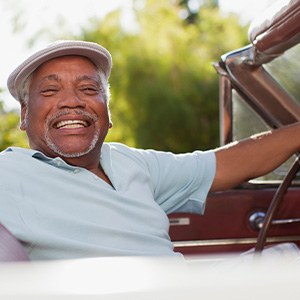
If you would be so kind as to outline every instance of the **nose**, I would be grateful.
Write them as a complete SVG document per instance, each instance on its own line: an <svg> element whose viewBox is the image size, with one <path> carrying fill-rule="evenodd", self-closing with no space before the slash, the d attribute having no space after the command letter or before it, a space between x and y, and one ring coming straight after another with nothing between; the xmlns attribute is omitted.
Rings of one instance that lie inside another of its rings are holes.
<svg viewBox="0 0 300 300"><path fill-rule="evenodd" d="M85 108L86 106L86 105L85 101L80 98L76 92L71 89L67 89L69 90L65 90L65 92L60 96L62 96L58 102L58 108L62 109L63 108Z"/></svg>

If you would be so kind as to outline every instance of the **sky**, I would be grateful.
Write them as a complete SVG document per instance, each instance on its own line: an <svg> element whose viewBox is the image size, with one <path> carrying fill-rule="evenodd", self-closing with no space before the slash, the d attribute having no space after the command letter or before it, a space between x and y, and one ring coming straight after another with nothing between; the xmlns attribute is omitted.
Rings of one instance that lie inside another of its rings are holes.
<svg viewBox="0 0 300 300"><path fill-rule="evenodd" d="M0 72L0 87L5 89L3 97L5 101L4 104L6 109L19 109L18 102L13 99L7 91L6 86L6 81L10 73L17 64L27 57L40 44L36 44L30 49L27 42L30 37L46 26L49 32L54 34L65 29L75 34L79 32L81 27L88 23L89 18L94 17L102 17L111 10L121 7L123 12L124 19L124 23L128 24L128 20L127 16L130 15L131 0L87 0L83 1L55 0L48 1L44 0L0 0L0 17L1 39ZM233 12L241 16L241 20L246 22L252 20L255 14L262 10L275 0L253 0L249 1L235 0L219 0L220 8L224 13ZM16 19L16 11L20 12L17 19L17 23L12 21ZM64 19L64 25L60 24L60 19ZM13 28L13 24L18 24L17 28ZM41 40L40 43L45 43L50 42Z"/></svg>

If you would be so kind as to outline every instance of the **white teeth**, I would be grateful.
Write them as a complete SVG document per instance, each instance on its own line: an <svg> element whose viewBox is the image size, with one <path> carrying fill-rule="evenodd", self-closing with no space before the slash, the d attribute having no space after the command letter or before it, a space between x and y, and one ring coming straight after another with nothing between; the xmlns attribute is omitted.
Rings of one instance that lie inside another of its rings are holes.
<svg viewBox="0 0 300 300"><path fill-rule="evenodd" d="M57 123L56 127L57 129L62 128L77 128L86 127L88 126L87 122L86 122L82 120L65 120Z"/></svg>

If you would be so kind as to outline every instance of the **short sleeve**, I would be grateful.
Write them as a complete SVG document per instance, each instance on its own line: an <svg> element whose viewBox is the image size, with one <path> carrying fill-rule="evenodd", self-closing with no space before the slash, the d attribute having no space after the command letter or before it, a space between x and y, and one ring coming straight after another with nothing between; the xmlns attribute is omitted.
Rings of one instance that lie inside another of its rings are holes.
<svg viewBox="0 0 300 300"><path fill-rule="evenodd" d="M204 212L207 195L209 191L215 176L216 164L215 153L212 151L196 151L192 153L182 154L175 154L167 152L163 152L148 150L146 155L150 173L153 180L154 192L154 197L156 201L163 209L166 213L179 212L189 212L201 214Z"/></svg>

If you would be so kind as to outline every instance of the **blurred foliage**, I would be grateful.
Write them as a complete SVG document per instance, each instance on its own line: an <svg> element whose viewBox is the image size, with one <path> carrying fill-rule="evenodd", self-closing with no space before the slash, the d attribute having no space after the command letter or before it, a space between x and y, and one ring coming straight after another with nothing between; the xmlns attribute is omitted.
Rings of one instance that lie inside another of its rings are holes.
<svg viewBox="0 0 300 300"><path fill-rule="evenodd" d="M21 131L19 128L20 119L19 117L19 113L13 110L6 112L3 107L3 103L0 99L0 151L4 150L5 149L10 146L13 146L28 147L27 138L25 132ZM2 91L0 89L0 95Z"/></svg>
<svg viewBox="0 0 300 300"><path fill-rule="evenodd" d="M218 61L221 55L231 50L244 46L247 42L246 28L242 26L236 16L222 16L217 5L203 5L197 13L198 17L192 22L187 22L182 15L183 4L173 0L166 1L156 0L134 0L133 5L133 11L130 19L124 19L124 15L120 9L110 13L103 19L92 19L87 27L82 28L81 34L74 36L61 36L57 38L75 38L98 42L110 50L113 58L113 68L110 80L112 98L110 104L114 126L109 133L106 141L119 141L132 146L177 152L183 152L211 148L219 145L218 76L212 66L212 61ZM24 135L17 135L18 127L18 118L16 112L9 112L5 115L2 110L0 117L0 130L2 134L0 141L0 147L3 148L10 144L24 145Z"/></svg>
<svg viewBox="0 0 300 300"><path fill-rule="evenodd" d="M196 23L199 16L199 10L204 7L215 8L219 6L219 1L217 0L179 0L179 4L183 9L181 13L181 17L189 24L191 24Z"/></svg>
<svg viewBox="0 0 300 300"><path fill-rule="evenodd" d="M149 0L147 1L135 1L134 17L135 21L135 29L127 30L122 27L122 16L121 11L115 11L106 16L104 20L93 20L88 30L83 31L81 38L97 42L108 48L113 55L113 68L110 80L112 97L111 108L114 125L109 134L108 140L115 140L138 147L183 152L214 147L219 144L218 83L218 77L211 63L218 60L222 54L246 44L246 29L241 26L237 18L233 16L224 17L220 13L218 7L204 6L198 11L199 17L195 23L189 24L179 17L182 8L177 2L171 1Z"/></svg>

